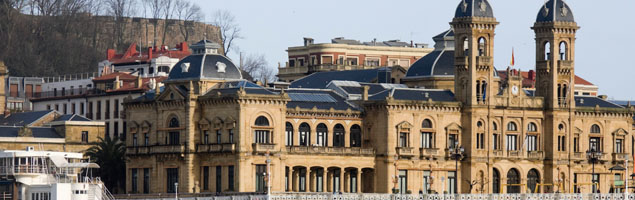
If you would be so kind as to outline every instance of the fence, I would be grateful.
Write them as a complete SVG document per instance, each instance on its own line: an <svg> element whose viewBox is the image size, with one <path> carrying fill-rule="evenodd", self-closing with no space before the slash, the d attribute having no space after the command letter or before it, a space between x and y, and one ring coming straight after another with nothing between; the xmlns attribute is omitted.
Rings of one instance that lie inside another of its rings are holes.
<svg viewBox="0 0 635 200"><path fill-rule="evenodd" d="M551 193L549 194L468 194L446 195L435 194L429 195L420 195L416 194L412 195L386 194L298 194L278 194L272 195L270 199L265 195L247 195L225 196L203 197L194 197L178 198L179 200L635 200L635 194L631 194L627 195L622 193L610 194L565 194ZM136 200L175 200L174 196L171 198L133 198ZM124 198L116 198L123 200L129 200Z"/></svg>

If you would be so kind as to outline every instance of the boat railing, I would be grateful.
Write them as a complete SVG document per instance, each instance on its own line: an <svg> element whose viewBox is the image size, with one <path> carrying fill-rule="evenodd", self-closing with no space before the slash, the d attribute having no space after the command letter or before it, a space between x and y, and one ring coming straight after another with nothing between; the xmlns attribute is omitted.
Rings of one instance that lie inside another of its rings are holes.
<svg viewBox="0 0 635 200"><path fill-rule="evenodd" d="M47 173L48 171L47 167L43 165L23 165L21 166L0 166L0 174L4 175L17 174L30 174L43 173Z"/></svg>

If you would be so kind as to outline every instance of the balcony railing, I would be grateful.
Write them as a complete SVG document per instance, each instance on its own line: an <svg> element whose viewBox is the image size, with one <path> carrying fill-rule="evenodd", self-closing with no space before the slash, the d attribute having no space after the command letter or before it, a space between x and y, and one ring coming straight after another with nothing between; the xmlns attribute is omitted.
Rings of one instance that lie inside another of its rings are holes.
<svg viewBox="0 0 635 200"><path fill-rule="evenodd" d="M504 156L504 152L501 150L496 150L492 151L493 158L494 157L502 157Z"/></svg>
<svg viewBox="0 0 635 200"><path fill-rule="evenodd" d="M231 152L235 152L235 144L200 144L198 145L197 146L197 151L195 152L202 153L214 153Z"/></svg>
<svg viewBox="0 0 635 200"><path fill-rule="evenodd" d="M421 157L432 157L439 156L439 149L433 148L421 148L419 149Z"/></svg>
<svg viewBox="0 0 635 200"><path fill-rule="evenodd" d="M479 66L487 66L491 64L492 57L486 56L478 56L476 57L477 63L476 61L478 67Z"/></svg>
<svg viewBox="0 0 635 200"><path fill-rule="evenodd" d="M558 63L559 69L571 69L572 67L573 62L570 60L559 60Z"/></svg>
<svg viewBox="0 0 635 200"><path fill-rule="evenodd" d="M523 154L519 151L515 150L508 150L507 152L507 156L511 158L520 158L522 155Z"/></svg>
<svg viewBox="0 0 635 200"><path fill-rule="evenodd" d="M397 147L396 150L397 154L402 157L413 157L415 155L414 148L412 147Z"/></svg>
<svg viewBox="0 0 635 200"><path fill-rule="evenodd" d="M270 152L274 152L276 144L268 144L256 143L252 144L253 153L261 153L259 154Z"/></svg>
<svg viewBox="0 0 635 200"><path fill-rule="evenodd" d="M622 161L626 160L626 159L628 155L629 154L623 153L613 153L612 155L613 161Z"/></svg>
<svg viewBox="0 0 635 200"><path fill-rule="evenodd" d="M533 160L543 160L544 158L544 152L542 151L532 151L528 152L528 159Z"/></svg>
<svg viewBox="0 0 635 200"><path fill-rule="evenodd" d="M293 154L316 154L337 155L341 155L364 156L374 156L376 151L372 148L348 147L319 147L313 146L315 147L301 146L294 146L292 147L286 147L288 153Z"/></svg>
<svg viewBox="0 0 635 200"><path fill-rule="evenodd" d="M49 98L58 97L83 96L81 95L93 95L104 94L107 92L106 91L94 88L76 88L72 89L67 89L63 90L51 91L38 92L34 93L31 99Z"/></svg>
<svg viewBox="0 0 635 200"><path fill-rule="evenodd" d="M307 66L299 66L297 67L289 67L279 68L279 74L296 74L300 73L301 74L308 73L308 71L309 71Z"/></svg>
<svg viewBox="0 0 635 200"><path fill-rule="evenodd" d="M159 146L143 146L131 147L127 147L126 152L127 155L136 155L155 154L160 154L179 153L184 153L185 151L185 145L161 145Z"/></svg>

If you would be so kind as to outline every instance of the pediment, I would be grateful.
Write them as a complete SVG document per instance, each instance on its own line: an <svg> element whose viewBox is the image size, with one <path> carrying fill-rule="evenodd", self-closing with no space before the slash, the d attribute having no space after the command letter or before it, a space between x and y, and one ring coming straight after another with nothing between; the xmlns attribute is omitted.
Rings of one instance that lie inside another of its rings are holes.
<svg viewBox="0 0 635 200"><path fill-rule="evenodd" d="M578 127L574 127L574 134L578 134L578 135L583 133L583 130Z"/></svg>
<svg viewBox="0 0 635 200"><path fill-rule="evenodd" d="M453 123L449 124L449 125L445 127L447 133L452 134L457 134L461 133L462 128L463 127L456 123Z"/></svg>
<svg viewBox="0 0 635 200"><path fill-rule="evenodd" d="M628 135L628 131L626 131L626 130L622 128L618 128L617 130L613 131L612 135L613 134L615 136L624 136Z"/></svg>
<svg viewBox="0 0 635 200"><path fill-rule="evenodd" d="M217 129L222 128L224 122L221 118L217 117L216 117L212 123L215 129L216 127Z"/></svg>
<svg viewBox="0 0 635 200"><path fill-rule="evenodd" d="M166 84L165 89L157 98L158 101L165 101L182 100L186 99L183 92L178 88L173 85L167 85Z"/></svg>
<svg viewBox="0 0 635 200"><path fill-rule="evenodd" d="M208 130L211 123L207 118L203 118L198 122L199 124L199 128L202 130Z"/></svg>
<svg viewBox="0 0 635 200"><path fill-rule="evenodd" d="M400 123L396 126L399 130L400 131L408 131L413 128L413 125L410 123L406 121L404 121Z"/></svg>
<svg viewBox="0 0 635 200"><path fill-rule="evenodd" d="M235 128L236 126L236 120L232 117L230 116L225 119L225 123L226 127L224 128Z"/></svg>

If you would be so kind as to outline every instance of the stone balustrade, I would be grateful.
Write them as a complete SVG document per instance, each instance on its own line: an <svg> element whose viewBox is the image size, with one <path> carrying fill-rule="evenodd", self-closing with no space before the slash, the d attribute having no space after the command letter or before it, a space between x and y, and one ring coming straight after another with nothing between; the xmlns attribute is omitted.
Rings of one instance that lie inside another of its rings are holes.
<svg viewBox="0 0 635 200"><path fill-rule="evenodd" d="M315 146L311 147L305 146L294 146L292 147L286 147L288 154L304 154L311 155L309 154L330 155L342 155L363 156L374 156L376 151L372 148L350 147L323 147Z"/></svg>

